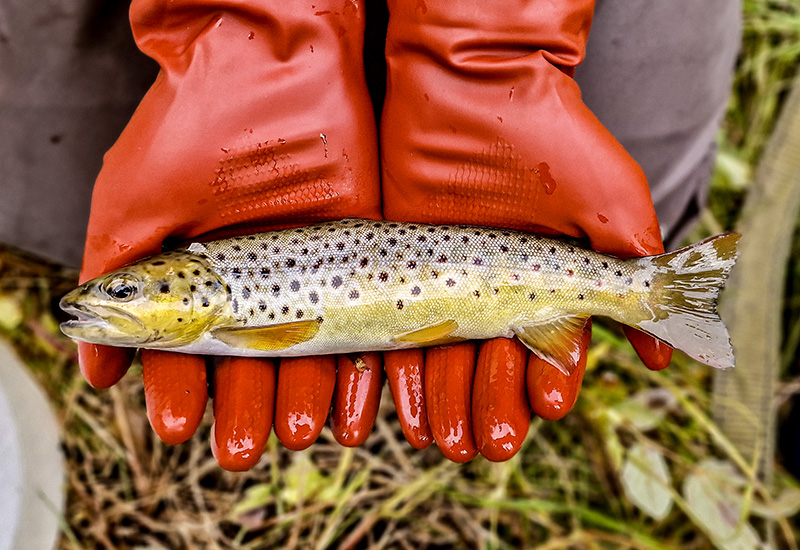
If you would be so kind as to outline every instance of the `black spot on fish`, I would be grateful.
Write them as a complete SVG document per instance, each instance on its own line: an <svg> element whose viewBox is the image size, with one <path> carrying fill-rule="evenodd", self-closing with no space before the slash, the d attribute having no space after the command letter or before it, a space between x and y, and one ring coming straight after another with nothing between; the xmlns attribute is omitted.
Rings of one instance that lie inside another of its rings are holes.
<svg viewBox="0 0 800 550"><path fill-rule="evenodd" d="M314 291L313 291L309 293L309 298L312 304L317 304L319 300L319 295Z"/></svg>
<svg viewBox="0 0 800 550"><path fill-rule="evenodd" d="M509 249L508 246L504 245L501 245L500 248L501 252L506 253L510 250Z"/></svg>
<svg viewBox="0 0 800 550"><path fill-rule="evenodd" d="M567 276L572 276L574 275L574 271L572 269L569 269L565 271Z"/></svg>
<svg viewBox="0 0 800 550"><path fill-rule="evenodd" d="M167 282L164 282L160 283L159 288L160 293L164 294L168 294L170 291L170 286Z"/></svg>
<svg viewBox="0 0 800 550"><path fill-rule="evenodd" d="M411 294L412 296L416 296L420 294L421 292L421 288L418 286L414 286L411 290Z"/></svg>
<svg viewBox="0 0 800 550"><path fill-rule="evenodd" d="M643 283L645 287L650 287L650 282L648 281L644 281L644 283Z"/></svg>
<svg viewBox="0 0 800 550"><path fill-rule="evenodd" d="M556 254L556 249L555 247L551 247L549 251L551 255L552 254Z"/></svg>
<svg viewBox="0 0 800 550"><path fill-rule="evenodd" d="M367 267L368 263L369 265L369 260L367 257L363 257L360 261L360 267L363 268Z"/></svg>
<svg viewBox="0 0 800 550"><path fill-rule="evenodd" d="M621 277L622 275L622 274L621 270L617 270L616 272L615 270L615 274L617 277Z"/></svg>
<svg viewBox="0 0 800 550"><path fill-rule="evenodd" d="M603 263L601 264L604 269L607 269L609 267L608 262L604 261L605 262L601 262Z"/></svg>
<svg viewBox="0 0 800 550"><path fill-rule="evenodd" d="M257 258L257 254L253 252L249 252L247 256L250 261L255 261Z"/></svg>
<svg viewBox="0 0 800 550"><path fill-rule="evenodd" d="M388 241L387 241L390 246L396 246L397 244L397 239L393 238L389 238Z"/></svg>
<svg viewBox="0 0 800 550"><path fill-rule="evenodd" d="M177 277L181 279L185 279L185 275L183 271L177 273Z"/></svg>
<svg viewBox="0 0 800 550"><path fill-rule="evenodd" d="M285 315L288 314L289 310L289 307L285 305L283 307L282 305L281 313Z"/></svg>
<svg viewBox="0 0 800 550"><path fill-rule="evenodd" d="M316 320L318 323L322 323L324 319L322 318L324 317L318 316L316 319Z"/></svg>
<svg viewBox="0 0 800 550"><path fill-rule="evenodd" d="M197 289L196 285L192 284L191 286L190 284L190 290L191 292L195 292Z"/></svg>
<svg viewBox="0 0 800 550"><path fill-rule="evenodd" d="M388 279L388 273L386 272L381 272L378 277L381 282L386 282Z"/></svg>
<svg viewBox="0 0 800 550"><path fill-rule="evenodd" d="M273 248L273 253L275 254L279 254L280 252L280 248L276 246L276 247Z"/></svg>
<svg viewBox="0 0 800 550"><path fill-rule="evenodd" d="M532 270L535 271L539 271L541 267L540 264L535 264L532 266Z"/></svg>
<svg viewBox="0 0 800 550"><path fill-rule="evenodd" d="M492 293L495 295L497 295L499 292L499 288L496 288L496 287L492 289Z"/></svg>
<svg viewBox="0 0 800 550"><path fill-rule="evenodd" d="M473 295L476 297L480 297L480 293L477 289L473 291Z"/></svg>
<svg viewBox="0 0 800 550"><path fill-rule="evenodd" d="M626 277L625 284L627 285L631 285L633 281L634 280L630 277L628 277L627 279Z"/></svg>
<svg viewBox="0 0 800 550"><path fill-rule="evenodd" d="M342 250L344 249L345 245L345 243L344 242L340 242L336 244L336 248L341 251Z"/></svg>
<svg viewBox="0 0 800 550"><path fill-rule="evenodd" d="M420 242L425 242L427 239L425 235L420 235L417 237L417 241Z"/></svg>
<svg viewBox="0 0 800 550"><path fill-rule="evenodd" d="M443 263L447 262L447 258L446 255L442 254L437 258L437 260L439 263Z"/></svg>
<svg viewBox="0 0 800 550"><path fill-rule="evenodd" d="M443 238L444 241L449 241L451 237L449 236L451 235L444 235Z"/></svg>
<svg viewBox="0 0 800 550"><path fill-rule="evenodd" d="M209 307L210 305L210 303L207 297L203 296L201 301L202 307Z"/></svg>
<svg viewBox="0 0 800 550"><path fill-rule="evenodd" d="M250 308L249 311L249 316L252 317L255 315L255 312L253 308Z"/></svg>
<svg viewBox="0 0 800 550"><path fill-rule="evenodd" d="M291 290L296 292L299 291L300 287L300 285L299 281L295 280L293 280L290 284L290 288Z"/></svg>
<svg viewBox="0 0 800 550"><path fill-rule="evenodd" d="M589 265L590 263L590 259L588 257L584 257L583 260L585 264Z"/></svg>
<svg viewBox="0 0 800 550"><path fill-rule="evenodd" d="M192 274L195 276L200 276L200 270L196 269L192 271Z"/></svg>
<svg viewBox="0 0 800 550"><path fill-rule="evenodd" d="M462 236L462 239L461 239L464 244L467 244L469 241L469 237L465 235L466 236Z"/></svg>
<svg viewBox="0 0 800 550"><path fill-rule="evenodd" d="M332 287L335 289L339 288L342 284L342 278L337 275L332 278L331 283Z"/></svg>
<svg viewBox="0 0 800 550"><path fill-rule="evenodd" d="M160 260L156 260L158 261L153 261L151 265L154 266L160 266L165 264L165 262Z"/></svg>
<svg viewBox="0 0 800 550"><path fill-rule="evenodd" d="M261 246L264 251L268 250L269 245L267 244L269 243L263 243Z"/></svg>
<svg viewBox="0 0 800 550"><path fill-rule="evenodd" d="M286 266L290 268L295 267L296 263L296 260L292 258L290 258L286 260Z"/></svg>
<svg viewBox="0 0 800 550"><path fill-rule="evenodd" d="M301 310L297 310L296 314L296 318L299 319L300 319L304 316L304 312Z"/></svg>
<svg viewBox="0 0 800 550"><path fill-rule="evenodd" d="M238 300L236 299L235 298L232 302L232 308L234 313L238 313L239 307Z"/></svg>
<svg viewBox="0 0 800 550"><path fill-rule="evenodd" d="M536 297L535 293L530 293L529 295L529 299L531 300L535 300Z"/></svg>
<svg viewBox="0 0 800 550"><path fill-rule="evenodd" d="M177 322L181 323L183 322L183 318L177 318Z"/></svg>
<svg viewBox="0 0 800 550"><path fill-rule="evenodd" d="M374 238L374 233L372 232L368 233L367 233L365 237L368 240L370 240Z"/></svg>
<svg viewBox="0 0 800 550"><path fill-rule="evenodd" d="M234 277L234 278L239 279L241 276L241 269L239 268L234 268L231 270Z"/></svg>
<svg viewBox="0 0 800 550"><path fill-rule="evenodd" d="M472 261L473 265L474 265L478 266L483 265L483 259L478 257L474 257Z"/></svg>
<svg viewBox="0 0 800 550"><path fill-rule="evenodd" d="M583 294L579 294L578 297L579 300L583 300L584 299L584 295Z"/></svg>
<svg viewBox="0 0 800 550"><path fill-rule="evenodd" d="M241 251L241 247L238 245L234 245L232 248L233 250L238 252Z"/></svg>
<svg viewBox="0 0 800 550"><path fill-rule="evenodd" d="M218 261L224 261L226 257L225 258L225 254L221 253L218 253L216 257Z"/></svg>
<svg viewBox="0 0 800 550"><path fill-rule="evenodd" d="M408 261L406 265L408 269L415 269L417 265L416 262L416 261L411 260L413 261Z"/></svg>
<svg viewBox="0 0 800 550"><path fill-rule="evenodd" d="M446 285L449 287L455 286L456 282L454 279L450 278L448 280L447 278Z"/></svg>
<svg viewBox="0 0 800 550"><path fill-rule="evenodd" d="M268 274L269 276L271 272L269 268L267 267L263 267L260 269L260 273L263 278L267 278Z"/></svg>
<svg viewBox="0 0 800 550"><path fill-rule="evenodd" d="M399 229L398 232L398 234L402 236L406 234L406 230L404 229Z"/></svg>
<svg viewBox="0 0 800 550"><path fill-rule="evenodd" d="M349 298L352 300L358 299L360 295L358 291L356 290L352 290L349 294Z"/></svg>
<svg viewBox="0 0 800 550"><path fill-rule="evenodd" d="M183 302L184 305L188 305L189 304L189 300L188 298L184 298L182 302Z"/></svg>
<svg viewBox="0 0 800 550"><path fill-rule="evenodd" d="M433 279L437 279L439 275L439 274L436 270L432 270L431 272L431 276Z"/></svg>
<svg viewBox="0 0 800 550"><path fill-rule="evenodd" d="M270 320L274 320L275 318L275 314L274 312L270 312L268 315L268 317Z"/></svg>
<svg viewBox="0 0 800 550"><path fill-rule="evenodd" d="M386 249L380 249L379 252L379 254L383 257L387 256L388 253Z"/></svg>
<svg viewBox="0 0 800 550"><path fill-rule="evenodd" d="M250 297L251 293L251 291L249 287L245 286L242 291L242 297L246 299L247 299Z"/></svg>
<svg viewBox="0 0 800 550"><path fill-rule="evenodd" d="M274 296L278 296L280 293L280 286L277 284L273 284L272 287L272 292Z"/></svg>

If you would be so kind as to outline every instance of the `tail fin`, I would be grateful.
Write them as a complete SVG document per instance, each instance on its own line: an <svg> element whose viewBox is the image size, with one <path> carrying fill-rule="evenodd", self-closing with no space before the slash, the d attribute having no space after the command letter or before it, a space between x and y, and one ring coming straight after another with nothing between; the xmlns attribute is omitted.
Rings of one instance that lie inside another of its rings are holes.
<svg viewBox="0 0 800 550"><path fill-rule="evenodd" d="M652 318L637 324L638 328L680 350L697 360L716 368L729 368L734 366L733 352L728 331L717 312L717 299L736 260L739 234L731 233L717 236L674 252L638 260L647 269L653 269L653 293L649 305L653 314Z"/></svg>

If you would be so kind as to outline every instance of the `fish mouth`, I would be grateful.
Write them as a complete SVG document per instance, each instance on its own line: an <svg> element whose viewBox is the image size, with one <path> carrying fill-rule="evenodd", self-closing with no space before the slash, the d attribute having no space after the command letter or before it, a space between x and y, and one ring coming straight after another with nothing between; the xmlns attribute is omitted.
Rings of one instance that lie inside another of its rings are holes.
<svg viewBox="0 0 800 550"><path fill-rule="evenodd" d="M132 340L136 337L127 330L121 330L119 326L128 327L132 325L142 331L147 330L142 321L126 311L112 306L91 306L69 301L67 296L60 301L59 306L65 313L76 317L60 324L61 331L68 337L93 343L108 343L111 338L118 341L122 336L126 340Z"/></svg>

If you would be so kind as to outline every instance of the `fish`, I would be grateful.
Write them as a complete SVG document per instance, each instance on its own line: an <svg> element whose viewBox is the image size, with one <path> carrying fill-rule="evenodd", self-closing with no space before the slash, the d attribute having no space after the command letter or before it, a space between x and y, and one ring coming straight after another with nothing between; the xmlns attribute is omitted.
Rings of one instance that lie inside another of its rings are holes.
<svg viewBox="0 0 800 550"><path fill-rule="evenodd" d="M734 367L734 355L726 326L717 312L717 298L736 260L739 235L731 232L661 255L622 259L583 248L570 242L512 230L458 225L433 225L359 219L347 219L193 244L142 260L86 282L63 297L59 307L77 318L61 323L62 332L75 340L112 346L157 349L204 355L277 357L382 351L447 344L467 340L517 336L532 352L567 374L578 365L580 334L590 316L604 316L640 330L710 366L723 369Z"/></svg>

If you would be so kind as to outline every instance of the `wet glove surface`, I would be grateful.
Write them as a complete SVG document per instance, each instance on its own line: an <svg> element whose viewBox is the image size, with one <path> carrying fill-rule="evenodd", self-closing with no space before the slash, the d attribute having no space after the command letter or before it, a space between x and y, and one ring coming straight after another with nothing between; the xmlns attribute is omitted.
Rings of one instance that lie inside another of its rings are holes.
<svg viewBox="0 0 800 550"><path fill-rule="evenodd" d="M165 242L172 245L199 237L204 239L346 217L380 218L375 127L361 64L351 62L362 57L363 13L356 3L320 2L313 4L201 1L180 2L137 0L131 6L131 24L138 47L161 65L161 72L116 144L107 154L95 186L82 274L84 281L161 250ZM235 470L251 468L259 458L272 423L277 391L276 430L290 449L310 445L326 421L335 377L335 358L305 358L288 361L293 367L276 371L272 361L228 357L217 368L212 381L216 390L213 448L222 467ZM191 437L202 417L208 396L204 358L145 350L142 355L149 418L154 429L167 443L179 443ZM92 386L112 386L129 368L131 351L81 343L79 350L81 369ZM313 399L302 398L288 379L302 379L319 390Z"/></svg>
<svg viewBox="0 0 800 550"><path fill-rule="evenodd" d="M514 1L490 6L474 0L460 2L391 0L386 52L388 73L386 98L381 124L383 212L387 219L446 224L456 223L509 228L588 239L593 249L624 257L661 253L663 247L647 184L641 169L583 104L572 74L583 58L593 10L593 1L558 3L538 1ZM472 342L427 351L424 364L401 355L386 355L387 371L398 380L414 380L422 370L430 431L445 455L454 460L468 460L479 451L490 460L506 460L519 450L528 428L526 402L522 388L527 384L528 401L536 414L553 420L565 415L574 403L582 380L590 332L588 325L578 343L582 352L570 376L563 375L512 342L494 341L482 344L476 364ZM671 349L640 333L626 331L641 358L651 368L663 368L669 361ZM423 445L425 432L410 413L401 422L412 444ZM441 392L433 396L429 381Z"/></svg>

